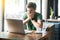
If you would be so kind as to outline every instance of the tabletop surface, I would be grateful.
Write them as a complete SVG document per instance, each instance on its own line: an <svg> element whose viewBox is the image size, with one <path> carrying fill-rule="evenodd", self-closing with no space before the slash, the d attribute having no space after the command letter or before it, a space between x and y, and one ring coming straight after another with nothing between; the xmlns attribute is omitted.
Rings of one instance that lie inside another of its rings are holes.
<svg viewBox="0 0 60 40"><path fill-rule="evenodd" d="M4 39L15 40L36 40L43 39L41 38L48 37L51 33L52 35L52 31L48 32L47 31L44 35L44 37L42 33L38 34L34 33L26 34L25 35L21 34L12 33L6 32L0 32L0 39Z"/></svg>
<svg viewBox="0 0 60 40"><path fill-rule="evenodd" d="M0 40L3 39L4 39L8 40L6 39L11 40L37 40L41 39L45 37L45 38L48 37L50 36L48 35L52 35L52 31L49 31L45 33L42 33L38 34L34 33L36 31L33 31L33 33L27 34L23 35L23 34L12 33L6 32L0 32ZM49 26L50 27L54 26L52 25L54 24L51 25L50 23Z"/></svg>
<svg viewBox="0 0 60 40"><path fill-rule="evenodd" d="M20 34L12 33L4 32L0 32L0 38L8 39L12 39L13 40L13 39L20 40L31 40L40 39L42 36L42 34L37 34L33 33L29 34L24 34L26 35Z"/></svg>

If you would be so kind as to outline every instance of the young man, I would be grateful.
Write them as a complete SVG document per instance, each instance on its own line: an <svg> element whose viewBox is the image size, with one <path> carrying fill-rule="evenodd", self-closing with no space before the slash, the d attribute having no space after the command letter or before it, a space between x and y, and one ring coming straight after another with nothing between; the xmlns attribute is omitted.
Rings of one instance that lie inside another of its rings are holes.
<svg viewBox="0 0 60 40"><path fill-rule="evenodd" d="M24 14L23 19L24 17L23 24L25 25L25 29L32 30L36 30L36 28L42 28L42 15L36 12L35 13L36 8L36 4L32 2L30 2L29 4L28 2L27 8L27 12Z"/></svg>

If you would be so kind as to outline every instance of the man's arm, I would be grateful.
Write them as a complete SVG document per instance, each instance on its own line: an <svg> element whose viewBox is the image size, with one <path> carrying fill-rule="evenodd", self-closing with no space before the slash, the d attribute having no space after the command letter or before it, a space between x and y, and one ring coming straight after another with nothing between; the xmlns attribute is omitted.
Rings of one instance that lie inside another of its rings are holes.
<svg viewBox="0 0 60 40"><path fill-rule="evenodd" d="M27 19L23 20L23 24L25 24L30 20L33 18L34 14L31 14L27 13Z"/></svg>
<svg viewBox="0 0 60 40"><path fill-rule="evenodd" d="M26 11L24 15L23 16L23 20L24 18L23 23L24 25L30 20L27 16L27 15Z"/></svg>
<svg viewBox="0 0 60 40"><path fill-rule="evenodd" d="M25 24L31 19L28 18L24 20L23 19L23 24Z"/></svg>
<svg viewBox="0 0 60 40"><path fill-rule="evenodd" d="M42 24L42 20L38 19L37 22L35 20L31 20L32 24L37 28L42 28L43 22Z"/></svg>

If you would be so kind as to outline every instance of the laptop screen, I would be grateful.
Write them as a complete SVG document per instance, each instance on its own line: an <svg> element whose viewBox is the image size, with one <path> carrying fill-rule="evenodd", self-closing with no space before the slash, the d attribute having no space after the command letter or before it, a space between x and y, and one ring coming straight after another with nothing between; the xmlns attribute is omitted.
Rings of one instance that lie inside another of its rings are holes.
<svg viewBox="0 0 60 40"><path fill-rule="evenodd" d="M20 33L24 33L24 26L22 20L12 19L5 19L7 20L8 28L8 32L13 32Z"/></svg>

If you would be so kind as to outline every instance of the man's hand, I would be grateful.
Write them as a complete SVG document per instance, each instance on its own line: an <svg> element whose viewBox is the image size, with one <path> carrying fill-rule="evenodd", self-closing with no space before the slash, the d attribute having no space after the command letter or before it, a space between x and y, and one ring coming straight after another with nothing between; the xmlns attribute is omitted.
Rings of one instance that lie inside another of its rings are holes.
<svg viewBox="0 0 60 40"><path fill-rule="evenodd" d="M34 13L27 13L27 17L29 17L23 21L23 24L27 23L27 22L33 18L34 18Z"/></svg>
<svg viewBox="0 0 60 40"><path fill-rule="evenodd" d="M34 13L27 13L27 14L28 19L32 20L30 19L34 18Z"/></svg>

